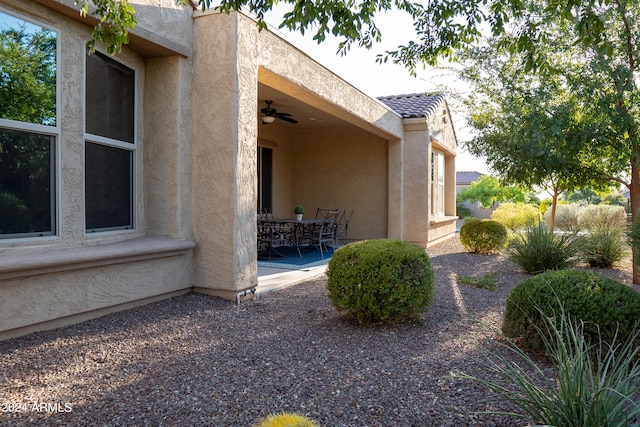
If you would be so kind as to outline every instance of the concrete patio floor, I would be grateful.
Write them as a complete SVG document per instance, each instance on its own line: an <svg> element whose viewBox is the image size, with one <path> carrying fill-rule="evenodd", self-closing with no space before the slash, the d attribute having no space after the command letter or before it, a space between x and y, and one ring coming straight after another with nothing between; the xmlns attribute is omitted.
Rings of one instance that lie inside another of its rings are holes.
<svg viewBox="0 0 640 427"><path fill-rule="evenodd" d="M324 274L327 268L327 264L321 266L308 268L300 270L292 270L258 266L258 284L255 295L259 296L273 291L279 289L294 285L299 283Z"/></svg>

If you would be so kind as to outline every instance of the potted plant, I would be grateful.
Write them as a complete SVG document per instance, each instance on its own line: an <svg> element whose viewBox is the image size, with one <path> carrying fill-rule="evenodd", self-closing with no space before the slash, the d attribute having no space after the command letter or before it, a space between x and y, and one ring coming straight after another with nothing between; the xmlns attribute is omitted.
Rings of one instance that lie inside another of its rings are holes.
<svg viewBox="0 0 640 427"><path fill-rule="evenodd" d="M298 220L302 220L304 212L305 211L303 206L296 206L294 209L294 214L296 215L296 219Z"/></svg>

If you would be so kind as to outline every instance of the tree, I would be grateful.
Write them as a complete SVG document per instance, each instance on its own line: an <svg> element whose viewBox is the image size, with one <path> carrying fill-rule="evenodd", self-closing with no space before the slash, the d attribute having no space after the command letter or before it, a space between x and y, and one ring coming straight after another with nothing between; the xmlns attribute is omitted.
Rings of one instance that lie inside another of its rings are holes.
<svg viewBox="0 0 640 427"><path fill-rule="evenodd" d="M488 40L485 46L471 49L464 55L465 66L460 76L474 87L465 103L469 112L469 123L477 132L477 136L466 144L471 154L484 156L491 168L499 173L504 180L530 189L543 188L552 198L550 227L553 231L558 197L565 191L584 186L603 187L601 173L585 167L584 163L576 161L581 146L572 142L572 134L579 132L590 118L584 115L579 99L574 96L562 76L548 72L543 74L523 73L521 64L525 60L524 55L510 53L505 49L501 38L493 38ZM565 56L564 50L556 51L558 43L547 49L548 55Z"/></svg>
<svg viewBox="0 0 640 427"><path fill-rule="evenodd" d="M592 16L593 33L579 23L572 26L559 15L549 14L548 3L531 1L523 5L531 12L510 22L513 28L491 41L488 56L498 54L499 63L513 62L528 64L538 72L523 77L527 85L512 87L509 80L500 81L500 95L488 96L487 111L477 111L481 133L480 141L484 141L483 155L489 153L490 163L499 172L502 159L516 165L524 172L530 164L545 165L560 189L571 189L578 184L594 188L622 183L630 190L632 216L636 215L640 208L640 103L637 78L640 59L638 44L640 5L636 2L616 1L589 8L582 4L575 5L576 12ZM482 119L483 114L492 120L494 104L520 113L507 115L500 121ZM515 131L526 137L526 141L510 146ZM640 270L634 265L634 283L640 283ZM524 46L534 39L535 46ZM492 152L505 155L491 157ZM538 169L532 168L531 174L535 175ZM536 25L530 29L534 16ZM518 147L527 153L523 156ZM533 133L524 133L529 128ZM524 45L523 52L517 50Z"/></svg>
<svg viewBox="0 0 640 427"><path fill-rule="evenodd" d="M537 50L538 43L545 38L545 32L539 28L539 15L529 15L522 0L495 0L488 4L487 0L432 0L424 3L407 0L325 0L321 1L303 0L221 0L219 7L223 12L245 8L256 15L258 28L265 29L264 15L277 4L288 8L279 27L301 32L314 31L313 39L322 42L329 33L341 39L338 52L345 54L353 44L369 48L382 39L382 34L375 22L376 16L390 10L396 10L406 13L414 22L415 38L393 50L377 56L380 62L391 61L406 65L409 70L414 70L420 64L436 64L439 58L454 58L456 50L462 50L477 43L481 38L483 29L488 29L492 35L502 34L513 20L521 21L519 38L514 39L511 47L515 50L528 52L526 66L527 71L545 66L544 54ZM135 10L127 0L76 0L81 6L81 15L86 16L89 12L99 20L93 31L89 46L94 49L96 43L103 44L109 53L117 53L128 40L128 31L136 25ZM606 21L598 14L602 0L549 0L541 10L545 15L554 16L574 26L579 42L605 44ZM174 0L179 4L196 9L206 10L213 6L212 0Z"/></svg>
<svg viewBox="0 0 640 427"><path fill-rule="evenodd" d="M524 203L528 200L528 196L525 190L520 187L502 184L498 179L489 175L482 175L478 180L472 183L469 187L464 189L457 194L457 200L462 201L469 200L471 203L480 202L482 208L490 208L493 210L496 208L498 203L505 202Z"/></svg>

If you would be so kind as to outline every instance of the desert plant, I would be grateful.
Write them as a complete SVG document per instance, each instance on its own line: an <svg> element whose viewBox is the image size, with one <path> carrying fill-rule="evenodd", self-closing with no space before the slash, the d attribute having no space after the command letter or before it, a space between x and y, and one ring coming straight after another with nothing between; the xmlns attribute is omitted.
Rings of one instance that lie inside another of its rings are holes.
<svg viewBox="0 0 640 427"><path fill-rule="evenodd" d="M518 342L527 347L537 349L541 348L545 338L539 334L547 318L555 317L562 310L573 319L585 322L584 331L585 337L591 344L600 340L613 345L614 339L625 340L632 332L640 316L640 294L627 286L594 272L579 270L566 270L564 271L550 271L524 280L514 287L506 299L502 330L505 335L512 338L518 338Z"/></svg>
<svg viewBox="0 0 640 427"><path fill-rule="evenodd" d="M626 214L623 206L601 205L591 205L580 209L578 216L579 229L583 230L587 230L607 228L617 228L624 229L626 226Z"/></svg>
<svg viewBox="0 0 640 427"><path fill-rule="evenodd" d="M486 364L488 370L497 376L499 380L489 380L462 374L457 376L483 385L495 394L487 399L508 401L520 408L523 413L508 414L527 420L530 424L563 427L591 427L612 426L619 427L637 425L640 420L640 406L638 402L640 391L640 360L637 356L640 350L634 343L638 341L639 333L636 328L620 345L611 346L601 340L593 343L585 339L585 322L575 321L561 309L554 320L541 314L544 324L538 334L545 337L544 345L555 367L556 378L550 378L548 371L508 339L496 343L497 347L490 351Z"/></svg>
<svg viewBox="0 0 640 427"><path fill-rule="evenodd" d="M581 239L581 250L583 258L591 267L604 268L610 268L616 263L622 260L628 253L628 249L625 243L623 229L617 226L592 226L588 233Z"/></svg>
<svg viewBox="0 0 640 427"><path fill-rule="evenodd" d="M434 273L429 256L424 249L416 245L397 240L381 239L351 243L338 249L331 258L327 268L329 299L339 311L343 311L363 324L418 319L427 306L431 304L434 296Z"/></svg>
<svg viewBox="0 0 640 427"><path fill-rule="evenodd" d="M506 251L510 259L518 265L526 272L530 274L538 274L548 270L559 270L568 268L574 265L576 261L575 257L578 252L579 247L575 237L565 234L557 234L551 231L545 224L542 223L537 226L529 229L526 232L515 235L510 241Z"/></svg>
<svg viewBox="0 0 640 427"><path fill-rule="evenodd" d="M499 287L504 285L504 283L498 282L496 278L499 273L496 272L484 274L482 277L476 277L469 275L462 276L458 275L456 276L461 283L478 288L487 289L493 291Z"/></svg>
<svg viewBox="0 0 640 427"><path fill-rule="evenodd" d="M520 229L534 226L538 224L541 219L539 209L531 205L522 203L502 203L492 214L491 219L500 223L508 229L512 231L516 231Z"/></svg>
<svg viewBox="0 0 640 427"><path fill-rule="evenodd" d="M316 427L318 426L308 418L304 416L298 414L292 413L283 413L271 415L258 423L255 427Z"/></svg>
<svg viewBox="0 0 640 427"><path fill-rule="evenodd" d="M489 220L473 219L475 220L465 221L460 230L460 241L467 251L478 253L489 253L498 251L504 247L507 239L507 230L503 225L495 221Z"/></svg>
<svg viewBox="0 0 640 427"><path fill-rule="evenodd" d="M557 230L577 234L580 230L578 217L581 209L579 205L573 204L558 204L556 208L554 223L555 230ZM545 212L544 221L546 224L550 224L551 210L550 208Z"/></svg>

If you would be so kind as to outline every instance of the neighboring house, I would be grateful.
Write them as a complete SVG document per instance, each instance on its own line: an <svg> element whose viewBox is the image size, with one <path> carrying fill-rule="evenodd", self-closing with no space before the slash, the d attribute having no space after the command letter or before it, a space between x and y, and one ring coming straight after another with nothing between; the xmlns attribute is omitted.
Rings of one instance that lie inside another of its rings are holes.
<svg viewBox="0 0 640 427"><path fill-rule="evenodd" d="M479 178L485 174L475 171L456 171L456 195L464 189L468 188L471 184L479 179ZM487 219L491 217L492 211L490 208L482 208L479 202L472 203L467 200L462 204L471 212L472 217Z"/></svg>
<svg viewBox="0 0 640 427"><path fill-rule="evenodd" d="M457 143L445 99L440 95L406 95L373 100L270 31L259 32L253 19L241 13L194 12L167 2L137 1L137 24L120 56L87 55L85 45L91 29L80 16L72 0L0 0L0 30L23 24L28 33L43 29L52 42L55 76L43 84L56 96L47 112L29 117L10 109L0 112L0 144L17 150L0 150L0 189L0 222L0 298L0 339L94 317L112 311L192 291L236 300L257 286L256 206L270 207L276 216L291 217L294 205L304 205L310 213L318 207L354 209L350 239L397 238L427 246L455 234L455 158ZM278 119L267 125L262 124L267 99L278 112L291 114L297 124Z"/></svg>

